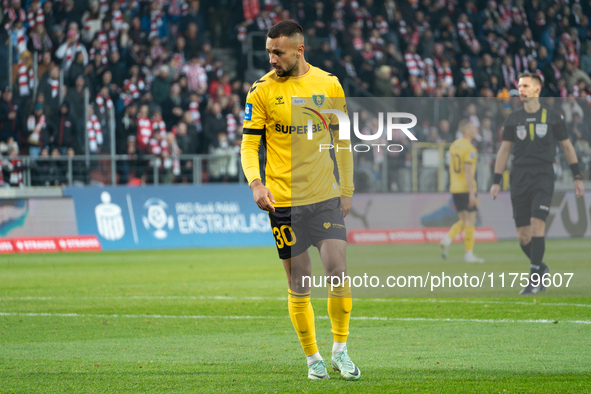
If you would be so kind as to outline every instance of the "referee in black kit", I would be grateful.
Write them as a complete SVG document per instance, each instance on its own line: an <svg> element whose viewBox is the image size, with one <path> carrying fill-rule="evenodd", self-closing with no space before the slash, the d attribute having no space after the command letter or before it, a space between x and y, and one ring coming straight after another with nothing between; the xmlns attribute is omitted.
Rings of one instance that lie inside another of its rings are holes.
<svg viewBox="0 0 591 394"><path fill-rule="evenodd" d="M502 142L497 155L493 183L490 192L494 200L500 191L500 182L512 149L514 154L513 167L510 178L512 207L519 242L522 249L530 260L530 276L536 272L539 276L533 280L540 285L534 286L531 281L519 294L536 294L546 289L542 284L542 275L550 272L550 268L542 262L545 250L545 221L548 214L554 188L555 177L552 164L556 153L556 141L559 142L575 179L575 193L577 198L583 195L584 188L575 151L569 138L563 116L557 111L540 104L539 97L542 86L541 78L536 74L524 73L519 76L519 94L524 106L511 113L505 121L502 136Z"/></svg>

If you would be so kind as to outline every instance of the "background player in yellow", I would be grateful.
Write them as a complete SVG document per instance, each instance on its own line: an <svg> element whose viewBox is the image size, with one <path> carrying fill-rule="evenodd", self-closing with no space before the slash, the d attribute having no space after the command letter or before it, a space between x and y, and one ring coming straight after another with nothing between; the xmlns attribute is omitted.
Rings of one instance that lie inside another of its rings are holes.
<svg viewBox="0 0 591 394"><path fill-rule="evenodd" d="M484 263L484 260L475 256L473 252L474 242L474 231L476 220L478 200L476 194L477 187L475 177L477 158L477 149L471 144L477 133L475 125L469 120L465 119L460 122L458 127L463 136L453 142L449 149L450 155L450 188L458 213L459 219L451 228L440 244L442 257L447 258L450 244L457 235L464 231L465 254L464 259L466 263Z"/></svg>
<svg viewBox="0 0 591 394"><path fill-rule="evenodd" d="M336 77L307 63L304 58L304 39L302 29L295 21L282 21L271 28L267 35L266 47L273 70L254 83L246 99L243 137L241 151L242 165L255 201L261 209L268 211L279 256L283 263L289 286L288 308L291 320L307 358L309 379L328 379L329 375L317 346L314 322L314 314L310 300L310 283L303 282L303 276L311 276L311 261L307 249L312 245L317 246L327 277L346 277L346 230L343 219L351 210L353 187L353 162L350 141L339 140L337 116L320 115L322 109L336 109L346 112L343 90ZM352 302L349 280L342 283L332 282L334 289L329 284L328 312L333 332L332 365L346 380L358 380L361 373L348 355L346 346ZM265 183L261 179L258 151L263 137L266 149ZM331 133L334 146L340 182L334 176L334 165L328 150L320 150L320 144L331 144ZM312 127L312 139L308 139L307 125L309 117L304 117L303 109L308 113L316 112Z"/></svg>

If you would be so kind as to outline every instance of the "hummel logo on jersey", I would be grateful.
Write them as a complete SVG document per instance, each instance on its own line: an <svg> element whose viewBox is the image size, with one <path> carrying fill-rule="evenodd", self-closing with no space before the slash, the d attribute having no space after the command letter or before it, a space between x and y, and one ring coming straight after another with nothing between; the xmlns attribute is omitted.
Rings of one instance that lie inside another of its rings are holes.
<svg viewBox="0 0 591 394"><path fill-rule="evenodd" d="M547 211L549 211L549 207L542 205L539 207L539 209Z"/></svg>
<svg viewBox="0 0 591 394"><path fill-rule="evenodd" d="M250 90L249 93L251 93L258 87L254 85L253 85Z"/></svg>

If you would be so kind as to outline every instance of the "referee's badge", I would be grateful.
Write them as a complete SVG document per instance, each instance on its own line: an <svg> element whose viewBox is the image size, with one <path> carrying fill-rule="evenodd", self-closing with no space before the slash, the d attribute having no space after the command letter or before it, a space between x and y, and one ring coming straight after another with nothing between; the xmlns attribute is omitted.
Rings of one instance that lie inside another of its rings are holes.
<svg viewBox="0 0 591 394"><path fill-rule="evenodd" d="M535 130L536 134L539 138L543 138L547 133L547 124L536 124Z"/></svg>
<svg viewBox="0 0 591 394"><path fill-rule="evenodd" d="M525 125L520 125L516 126L516 132L517 136L520 140L524 140L526 138L527 134L526 128Z"/></svg>

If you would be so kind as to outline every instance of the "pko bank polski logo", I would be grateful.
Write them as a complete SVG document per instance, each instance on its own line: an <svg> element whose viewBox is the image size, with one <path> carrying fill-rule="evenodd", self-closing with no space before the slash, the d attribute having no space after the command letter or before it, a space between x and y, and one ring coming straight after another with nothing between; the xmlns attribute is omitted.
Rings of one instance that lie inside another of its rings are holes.
<svg viewBox="0 0 591 394"><path fill-rule="evenodd" d="M417 138L408 130L416 126L417 122L416 116L410 113L402 112L388 112L386 115L386 139L392 142L394 130L401 130L411 141L417 141ZM380 140L384 132L384 112L378 112L378 129L375 134L366 135L359 132L359 114L354 111L353 118L353 130L357 138L362 141L373 141ZM348 115L343 111L332 109L320 109L321 114L333 114L338 117L339 125L339 139L344 140L351 140L351 123ZM347 148L339 148L342 149L353 150L357 152L366 152L370 150L372 146L380 150L380 147L384 147L390 152L402 152L403 146L399 144L368 144L356 144ZM308 118L307 131L307 140L313 140L313 120ZM335 149L334 144L320 144L319 151L326 150ZM394 123L394 119L410 119L411 123ZM338 144L335 150L339 150Z"/></svg>
<svg viewBox="0 0 591 394"><path fill-rule="evenodd" d="M166 228L170 230L174 229L174 217L167 214L168 205L165 202L158 198L149 198L144 205L144 207L147 211L145 216L141 217L146 230L151 230L152 227L156 229L153 234L157 239L165 239L168 235Z"/></svg>

